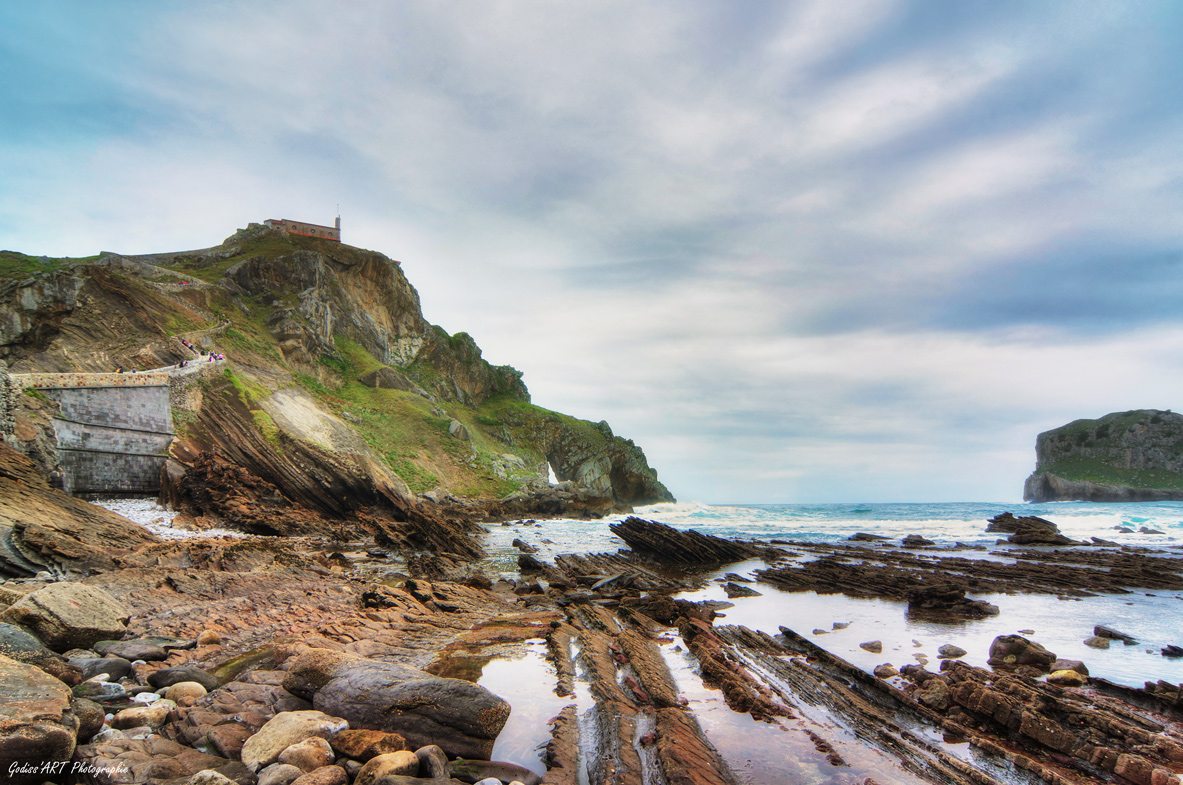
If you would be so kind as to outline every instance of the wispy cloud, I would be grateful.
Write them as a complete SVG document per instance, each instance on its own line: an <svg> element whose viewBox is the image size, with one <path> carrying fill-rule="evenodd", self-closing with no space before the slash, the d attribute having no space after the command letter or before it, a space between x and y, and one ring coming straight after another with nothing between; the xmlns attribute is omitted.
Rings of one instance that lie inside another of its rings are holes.
<svg viewBox="0 0 1183 785"><path fill-rule="evenodd" d="M347 240L402 260L432 322L474 334L490 360L521 367L538 403L611 424L643 445L675 492L714 500L1016 498L1032 462L1035 433L1070 419L1140 406L1170 407L1179 380L1164 359L1179 354L1183 172L1176 148L1182 125L1180 11L1170 4L955 4L904 0L772 3L389 3L367 0L325 13L313 2L181 4L51 2L0 8L0 63L11 78L0 89L0 245L35 253L143 252L213 244L247 222L282 215L327 220L340 202Z"/></svg>

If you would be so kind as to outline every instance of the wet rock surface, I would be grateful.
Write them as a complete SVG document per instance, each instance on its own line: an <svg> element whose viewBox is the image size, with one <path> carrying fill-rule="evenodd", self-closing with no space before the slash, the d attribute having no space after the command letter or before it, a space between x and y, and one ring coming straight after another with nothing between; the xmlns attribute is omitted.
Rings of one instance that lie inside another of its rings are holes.
<svg viewBox="0 0 1183 785"><path fill-rule="evenodd" d="M1166 785L1183 770L1179 688L1164 682L1137 691L1090 678L1083 663L1060 659L1024 635L998 641L993 670L968 667L957 647L941 646L939 673L916 664L881 663L872 675L830 654L786 627L779 636L719 623L727 603L695 603L673 595L704 584L710 568L727 558L779 559L758 575L761 583L911 600L924 612L974 623L966 593L1007 585L1011 591L1082 592L1178 581L1177 562L1147 552L1010 550L1013 561L982 562L936 549L910 555L889 544L792 544L795 552L821 557L805 564L762 544L682 540L686 556L633 551L540 559L515 578L496 579L455 555L421 553L391 564L391 549L373 556L374 542L272 537L262 541L197 540L149 545L119 558L121 567L72 584L103 592L120 605L128 620L123 634L66 653L81 674L104 674L108 680L69 686L40 669L17 662L37 678L61 683L58 718L46 727L71 749L64 754L95 769L94 783L176 784L197 775L207 782L328 784L511 781L565 785L585 779L591 784L663 782L673 785L741 782L735 761L722 755L671 663L690 661L694 675L753 735L762 727L780 729L777 743L812 780L842 782L1016 783L1042 779L1053 783L1128 782ZM517 656L532 644L546 650L550 691L565 701L540 731L546 737L533 772L494 757L496 741L508 732L509 703L476 683L490 659ZM755 585L734 572L717 580L738 597ZM933 733L968 742L973 758L931 741ZM883 651L883 641L866 641L864 649ZM14 591L11 602L33 593Z"/></svg>
<svg viewBox="0 0 1183 785"><path fill-rule="evenodd" d="M693 564L719 564L740 561L745 559L771 557L779 554L778 549L768 546L727 540L693 531L682 531L658 522L646 521L636 517L630 517L621 522L610 526L612 532L625 541L633 550L667 562Z"/></svg>

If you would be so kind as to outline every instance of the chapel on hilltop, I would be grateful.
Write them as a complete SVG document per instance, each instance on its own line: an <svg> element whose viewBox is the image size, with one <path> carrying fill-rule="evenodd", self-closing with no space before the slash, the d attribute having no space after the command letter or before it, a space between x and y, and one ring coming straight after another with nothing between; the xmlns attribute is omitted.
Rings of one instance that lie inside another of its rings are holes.
<svg viewBox="0 0 1183 785"><path fill-rule="evenodd" d="M335 221L335 226L331 227L285 219L266 219L263 224L269 228L282 230L294 234L321 238L340 242L340 234L341 220L339 214Z"/></svg>

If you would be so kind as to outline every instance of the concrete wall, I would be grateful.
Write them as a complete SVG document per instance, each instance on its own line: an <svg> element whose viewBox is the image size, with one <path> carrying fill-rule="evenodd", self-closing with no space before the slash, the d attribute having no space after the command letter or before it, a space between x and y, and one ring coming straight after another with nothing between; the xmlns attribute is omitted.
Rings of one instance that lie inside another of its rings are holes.
<svg viewBox="0 0 1183 785"><path fill-rule="evenodd" d="M39 387L45 394L59 403L62 411L54 423L65 491L72 494L150 493L158 491L160 471L166 461L168 448L174 436L167 375L161 373L157 384L136 383L120 386L101 386ZM136 374L140 377L158 376L154 374ZM88 376L113 376L109 374L93 374ZM123 373L128 380L135 377Z"/></svg>

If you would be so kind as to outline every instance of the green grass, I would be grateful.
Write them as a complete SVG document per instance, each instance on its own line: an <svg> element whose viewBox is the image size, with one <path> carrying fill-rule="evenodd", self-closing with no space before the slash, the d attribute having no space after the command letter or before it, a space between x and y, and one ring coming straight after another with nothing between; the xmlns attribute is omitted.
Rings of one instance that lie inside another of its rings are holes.
<svg viewBox="0 0 1183 785"><path fill-rule="evenodd" d="M439 479L433 474L412 463L409 459L395 454L383 456L390 468L401 478L414 493L421 494L426 492L439 485Z"/></svg>
<svg viewBox="0 0 1183 785"><path fill-rule="evenodd" d="M280 439L280 432L278 427L265 410L257 409L251 411L252 418L256 426L263 435L281 455L283 451Z"/></svg>
<svg viewBox="0 0 1183 785"><path fill-rule="evenodd" d="M437 405L412 392L365 387L357 379L385 366L354 341L339 336L334 343L340 358L321 358L321 364L339 378L340 386L332 389L324 382L307 375L295 374L297 383L337 415L348 414L355 429L382 459L389 469L400 476L414 492L420 493L446 484L453 493L471 496L502 496L520 487L520 481L495 477L492 456L511 449L486 433L478 423L480 413L459 404L449 405L443 417L437 414ZM449 435L448 428L454 418L469 430L471 442L460 441Z"/></svg>
<svg viewBox="0 0 1183 785"><path fill-rule="evenodd" d="M178 436L183 438L189 435L192 428L198 421L198 417L194 412L183 409L173 409L172 416L174 428Z"/></svg>
<svg viewBox="0 0 1183 785"><path fill-rule="evenodd" d="M232 369L227 368L222 375L233 385L244 405L249 408L270 395L268 391L260 385L237 375Z"/></svg>
<svg viewBox="0 0 1183 785"><path fill-rule="evenodd" d="M1040 468L1040 472L1046 472L1070 481L1089 482L1102 485L1117 485L1148 489L1183 489L1183 475L1163 469L1124 469L1115 467L1097 459L1076 456L1058 461Z"/></svg>
<svg viewBox="0 0 1183 785"><path fill-rule="evenodd" d="M177 313L171 315L166 318L164 327L168 334L174 336L203 329L206 325L185 315Z"/></svg>
<svg viewBox="0 0 1183 785"><path fill-rule="evenodd" d="M176 257L172 266L209 283L215 283L220 280L228 269L238 263L254 257L274 258L292 252L300 244L274 233L270 233L243 243L236 255L223 259L207 259L191 256Z"/></svg>
<svg viewBox="0 0 1183 785"><path fill-rule="evenodd" d="M18 252L5 250L0 252L0 279L21 279L37 273L56 271L64 267L68 267L98 259L99 255L84 257L37 257Z"/></svg>

